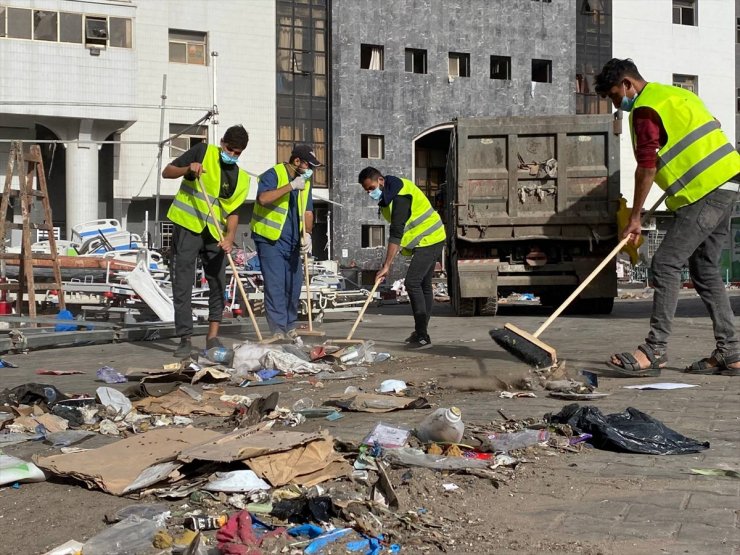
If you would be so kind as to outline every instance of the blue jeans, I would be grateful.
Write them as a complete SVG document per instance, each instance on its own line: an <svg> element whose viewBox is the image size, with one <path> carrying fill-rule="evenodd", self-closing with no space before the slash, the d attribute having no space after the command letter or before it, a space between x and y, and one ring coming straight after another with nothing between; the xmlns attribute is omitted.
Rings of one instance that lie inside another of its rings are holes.
<svg viewBox="0 0 740 555"><path fill-rule="evenodd" d="M734 204L740 195L733 191L716 189L701 199L676 211L674 221L660 245L652 260L652 268L654 292L650 329L646 342L657 355L665 353L677 305L681 281L681 272L687 261L694 286L707 309L711 318L716 342L716 350L723 355L730 356L740 352L740 345L735 331L734 316L720 270L720 260L723 249L728 243L731 216Z"/></svg>
<svg viewBox="0 0 740 555"><path fill-rule="evenodd" d="M286 333L296 327L298 305L300 297L303 279L300 251L298 245L290 252L273 245L261 241L256 243L257 250L260 261L264 284L265 308L268 325L272 333Z"/></svg>

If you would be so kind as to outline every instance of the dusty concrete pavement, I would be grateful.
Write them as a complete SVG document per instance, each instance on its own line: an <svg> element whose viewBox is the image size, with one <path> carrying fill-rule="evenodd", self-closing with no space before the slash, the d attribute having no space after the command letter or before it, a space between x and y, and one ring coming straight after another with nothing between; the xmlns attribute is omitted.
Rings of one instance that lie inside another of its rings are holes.
<svg viewBox="0 0 740 555"><path fill-rule="evenodd" d="M740 378L684 375L675 370L709 354L712 348L711 324L699 299L690 291L682 294L669 353L669 367L659 379L628 380L600 378L598 390L612 395L593 402L605 413L618 412L632 405L687 436L712 443L709 450L693 455L657 456L616 453L592 449L550 456L539 455L516 469L517 478L497 487L475 476L440 475L414 468L407 486L399 486L399 495L411 509L425 508L457 532L426 546L402 546L405 552L513 553L673 553L740 554L740 479L691 475L690 468L738 468L740 459ZM498 317L455 318L447 305L437 305L429 329L435 348L417 353L404 352L402 343L411 328L408 304L373 307L355 336L373 340L380 351L391 352L393 360L371 366L371 376L364 382L341 382L341 390L351 384L370 390L389 377L436 384L428 398L433 405L460 407L467 425L501 420L499 410L511 418L539 418L570 404L537 391L537 398L502 399L496 392L516 384L529 370L489 340L488 330L509 321L526 330L534 330L547 314L547 310L529 306L502 306ZM71 538L83 541L104 527L103 514L134 502L87 489L74 482L53 479L47 482L0 489L0 553L40 553ZM3 356L19 365L19 369L0 368L0 389L32 381L53 384L66 393L91 393L101 384L94 381L96 368L106 365L122 369L134 366L153 366L173 361L174 340L158 342L77 347ZM647 332L650 299L617 301L613 314L607 317L562 316L542 338L556 347L571 369L601 367L610 353L634 349ZM358 441L379 421L413 427L428 413L429 409L381 414L347 413L339 421L309 420L298 429L327 428L337 439ZM303 379L270 388L280 392L282 405L290 406L298 398L311 397L317 407L332 389L316 389ZM700 387L671 391L642 391L622 389L624 385L659 381L686 382ZM351 326L351 317L328 317L323 326L328 336L341 337ZM4 449L18 457L52 450L47 446L25 444ZM39 368L86 371L86 375L36 376ZM441 483L454 481L461 489L444 494ZM740 310L740 295L732 295L736 315Z"/></svg>

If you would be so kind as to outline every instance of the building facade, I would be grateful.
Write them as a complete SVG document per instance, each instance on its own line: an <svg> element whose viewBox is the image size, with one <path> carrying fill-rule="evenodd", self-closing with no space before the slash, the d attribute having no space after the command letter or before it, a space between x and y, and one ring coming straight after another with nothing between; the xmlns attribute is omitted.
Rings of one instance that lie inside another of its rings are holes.
<svg viewBox="0 0 740 555"><path fill-rule="evenodd" d="M388 228L379 220L377 207L357 184L357 175L365 166L376 166L382 173L408 177L433 198L445 180L445 162L450 139L450 124L456 117L555 114L575 113L575 0L510 2L483 0L450 3L439 0L405 0L369 3L361 0L341 0L331 4L331 131L333 172L330 197L342 207L332 206L333 242L332 257L344 266L357 267L370 273L381 267Z"/></svg>

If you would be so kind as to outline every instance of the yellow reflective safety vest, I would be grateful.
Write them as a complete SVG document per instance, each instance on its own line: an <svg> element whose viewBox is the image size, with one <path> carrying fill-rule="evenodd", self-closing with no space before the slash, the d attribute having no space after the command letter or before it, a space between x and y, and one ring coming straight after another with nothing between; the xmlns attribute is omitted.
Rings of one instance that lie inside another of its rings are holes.
<svg viewBox="0 0 740 555"><path fill-rule="evenodd" d="M207 202L197 181L183 179L179 189L168 211L167 216L171 221L195 233L201 233L207 224L210 234L215 238L219 237L219 229L223 235L227 216L238 209L246 200L250 185L250 176L243 170L239 168L237 182L233 194L228 198L219 198L221 187L221 177L220 154L219 148L213 145L208 145L202 164L204 171L200 178L201 182L205 188L212 204L216 223L210 216Z"/></svg>
<svg viewBox="0 0 740 555"><path fill-rule="evenodd" d="M635 136L632 118L635 110L640 107L651 107L660 117L667 135L667 143L658 151L655 181L668 195L665 206L674 211L698 200L740 173L740 156L721 129L719 124L696 95L682 88L649 82L638 95L630 116L630 126L634 145Z"/></svg>
<svg viewBox="0 0 740 555"><path fill-rule="evenodd" d="M402 178L403 186L397 194L411 196L411 214L406 223L401 241L402 254L409 256L413 254L413 250L417 247L424 247L436 244L446 240L446 234L443 223L439 215L434 209L425 194L412 181ZM381 213L385 220L391 223L392 207L392 202L387 206L381 208Z"/></svg>
<svg viewBox="0 0 740 555"><path fill-rule="evenodd" d="M274 242L279 239L288 216L290 192L279 198L276 203L263 206L256 201L250 225L252 232ZM305 189L298 193L298 206L299 228L302 235L304 215L311 192L311 183L308 179ZM286 167L281 163L273 167L278 177L277 188L287 185L290 181Z"/></svg>

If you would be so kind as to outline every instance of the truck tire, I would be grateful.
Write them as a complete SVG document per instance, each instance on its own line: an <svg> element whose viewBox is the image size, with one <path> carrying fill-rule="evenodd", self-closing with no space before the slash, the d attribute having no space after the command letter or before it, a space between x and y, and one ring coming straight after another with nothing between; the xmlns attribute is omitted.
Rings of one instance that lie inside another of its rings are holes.
<svg viewBox="0 0 740 555"><path fill-rule="evenodd" d="M498 301L497 297L491 296L493 297L481 298L477 299L477 303L478 313L482 316L496 316L498 305Z"/></svg>
<svg viewBox="0 0 740 555"><path fill-rule="evenodd" d="M463 317L471 317L476 316L476 299L472 298L460 298L459 302L458 307L457 315Z"/></svg>

